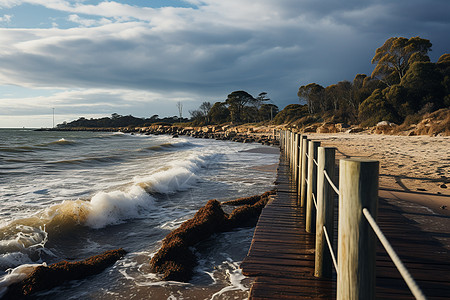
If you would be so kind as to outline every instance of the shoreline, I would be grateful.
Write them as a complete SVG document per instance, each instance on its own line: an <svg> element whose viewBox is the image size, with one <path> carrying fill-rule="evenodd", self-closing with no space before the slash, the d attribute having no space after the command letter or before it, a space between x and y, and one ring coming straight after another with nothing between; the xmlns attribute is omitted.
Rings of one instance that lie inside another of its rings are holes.
<svg viewBox="0 0 450 300"><path fill-rule="evenodd" d="M379 185L380 195L393 205L399 207L407 218L418 224L421 229L442 243L450 251L450 137L408 136L377 135L362 133L351 135L337 133L339 134L307 134L310 139L320 141L322 146L337 147L336 160L348 157L363 157L380 161L380 170Z"/></svg>

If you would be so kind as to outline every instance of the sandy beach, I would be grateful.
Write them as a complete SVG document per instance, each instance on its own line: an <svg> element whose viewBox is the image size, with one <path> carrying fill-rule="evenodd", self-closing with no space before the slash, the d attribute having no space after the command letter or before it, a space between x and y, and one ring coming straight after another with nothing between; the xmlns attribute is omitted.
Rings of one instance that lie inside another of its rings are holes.
<svg viewBox="0 0 450 300"><path fill-rule="evenodd" d="M394 192L402 198L393 197L387 199L390 203L400 207L405 211L405 215L419 224L422 229L428 232L450 249L450 138L446 137L375 135L371 134L350 134L340 133L338 134L308 134L308 138L321 141L321 146L332 146L337 148L336 159L340 159L348 157L364 157L380 161L380 192Z"/></svg>

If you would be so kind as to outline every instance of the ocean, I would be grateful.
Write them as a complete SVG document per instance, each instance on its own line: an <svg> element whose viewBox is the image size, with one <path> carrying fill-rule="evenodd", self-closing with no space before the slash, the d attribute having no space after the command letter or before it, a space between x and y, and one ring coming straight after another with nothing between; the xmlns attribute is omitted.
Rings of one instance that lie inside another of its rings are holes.
<svg viewBox="0 0 450 300"><path fill-rule="evenodd" d="M262 193L273 188L276 175L274 169L279 159L278 149L270 146L185 137L175 138L165 135L147 135L100 132L35 131L28 129L0 129L0 295L15 276L29 264L49 264L65 260L81 260L111 249L124 248L129 254L101 273L83 280L73 281L37 295L37 299L242 299L248 298L250 279L242 275L238 265L248 252L254 228L244 228L217 234L194 248L199 263L192 280L188 283L162 281L149 270L149 260L158 250L164 237L190 217L211 198L223 201Z"/></svg>

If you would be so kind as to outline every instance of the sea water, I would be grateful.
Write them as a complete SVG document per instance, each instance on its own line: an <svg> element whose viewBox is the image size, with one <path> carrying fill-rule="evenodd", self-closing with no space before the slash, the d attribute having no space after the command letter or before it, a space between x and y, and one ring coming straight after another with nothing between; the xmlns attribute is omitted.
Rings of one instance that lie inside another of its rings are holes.
<svg viewBox="0 0 450 300"><path fill-rule="evenodd" d="M190 283L163 282L149 270L149 260L158 250L165 235L189 218L210 199L226 200L263 193L273 187L276 173L260 166L277 164L279 156L273 147L195 138L99 132L74 132L36 131L24 129L0 129L0 295L9 284L24 277L36 264L49 264L63 260L81 260L111 249L123 248L129 253L114 265L100 274L84 280L73 281L37 295L41 299L238 299L248 297L249 281L239 270L239 262L246 256L254 229L245 228L215 235L192 249L200 262Z"/></svg>

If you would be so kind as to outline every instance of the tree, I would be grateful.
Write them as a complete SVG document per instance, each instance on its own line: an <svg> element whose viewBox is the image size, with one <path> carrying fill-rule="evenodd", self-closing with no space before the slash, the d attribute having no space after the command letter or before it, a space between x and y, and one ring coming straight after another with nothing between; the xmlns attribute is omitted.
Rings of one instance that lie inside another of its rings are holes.
<svg viewBox="0 0 450 300"><path fill-rule="evenodd" d="M254 102L255 102L255 106L258 111L264 103L265 102L270 100L270 98L266 98L267 94L267 92L261 92L256 98Z"/></svg>
<svg viewBox="0 0 450 300"><path fill-rule="evenodd" d="M438 60L437 64L436 65L437 67L440 71L443 77L442 84L445 90L444 105L446 106L450 106L450 54L446 53L441 56Z"/></svg>
<svg viewBox="0 0 450 300"><path fill-rule="evenodd" d="M209 111L209 118L212 123L217 124L221 124L226 122L229 121L230 117L230 112L226 106L224 102L216 102L214 104Z"/></svg>
<svg viewBox="0 0 450 300"><path fill-rule="evenodd" d="M273 120L274 117L278 114L279 110L279 109L276 105L272 104L262 104L259 110L258 111L259 118L263 121L269 120Z"/></svg>
<svg viewBox="0 0 450 300"><path fill-rule="evenodd" d="M199 108L201 112L202 112L205 117L207 117L212 106L210 102L205 101L205 102L202 103Z"/></svg>
<svg viewBox="0 0 450 300"><path fill-rule="evenodd" d="M231 115L231 119L232 123L236 122L240 122L244 120L245 116L244 115L244 107L248 104L254 104L256 100L255 99L255 98L248 93L244 91L235 91L228 95L228 96L225 102L228 107L229 110Z"/></svg>
<svg viewBox="0 0 450 300"><path fill-rule="evenodd" d="M277 125L285 123L289 123L293 121L297 120L308 115L308 109L307 105L293 104L289 104L281 111L277 114L273 121Z"/></svg>
<svg viewBox="0 0 450 300"><path fill-rule="evenodd" d="M320 108L323 103L325 99L324 94L324 87L315 83L311 83L305 86L301 86L297 94L300 100L300 102L305 101L308 107L309 113L312 114L319 112Z"/></svg>
<svg viewBox="0 0 450 300"><path fill-rule="evenodd" d="M389 121L393 122L397 121L395 113L393 109L384 96L381 89L376 89L371 96L366 99L359 107L359 120L363 126L372 126L376 124L381 121Z"/></svg>
<svg viewBox="0 0 450 300"><path fill-rule="evenodd" d="M116 120L122 117L122 116L117 113L113 113L111 116L111 119Z"/></svg>
<svg viewBox="0 0 450 300"><path fill-rule="evenodd" d="M444 106L445 87L442 85L443 78L442 74L434 63L426 62L415 62L402 79L401 84L407 91L406 96L414 112L419 112L426 104L429 109L438 109Z"/></svg>
<svg viewBox="0 0 450 300"><path fill-rule="evenodd" d="M202 112L203 111L197 110L190 110L189 112L192 118L193 123L197 125L201 125L204 124L204 116Z"/></svg>
<svg viewBox="0 0 450 300"><path fill-rule="evenodd" d="M179 113L179 118L182 119L182 115L183 105L180 101L177 102L177 106Z"/></svg>
<svg viewBox="0 0 450 300"><path fill-rule="evenodd" d="M429 40L418 37L413 37L409 39L402 37L391 37L382 46L377 49L375 55L372 60L372 63L377 65L372 73L372 77L377 78L382 81L388 86L399 83L413 63L419 61L429 61L428 51L431 51L432 44Z"/></svg>

